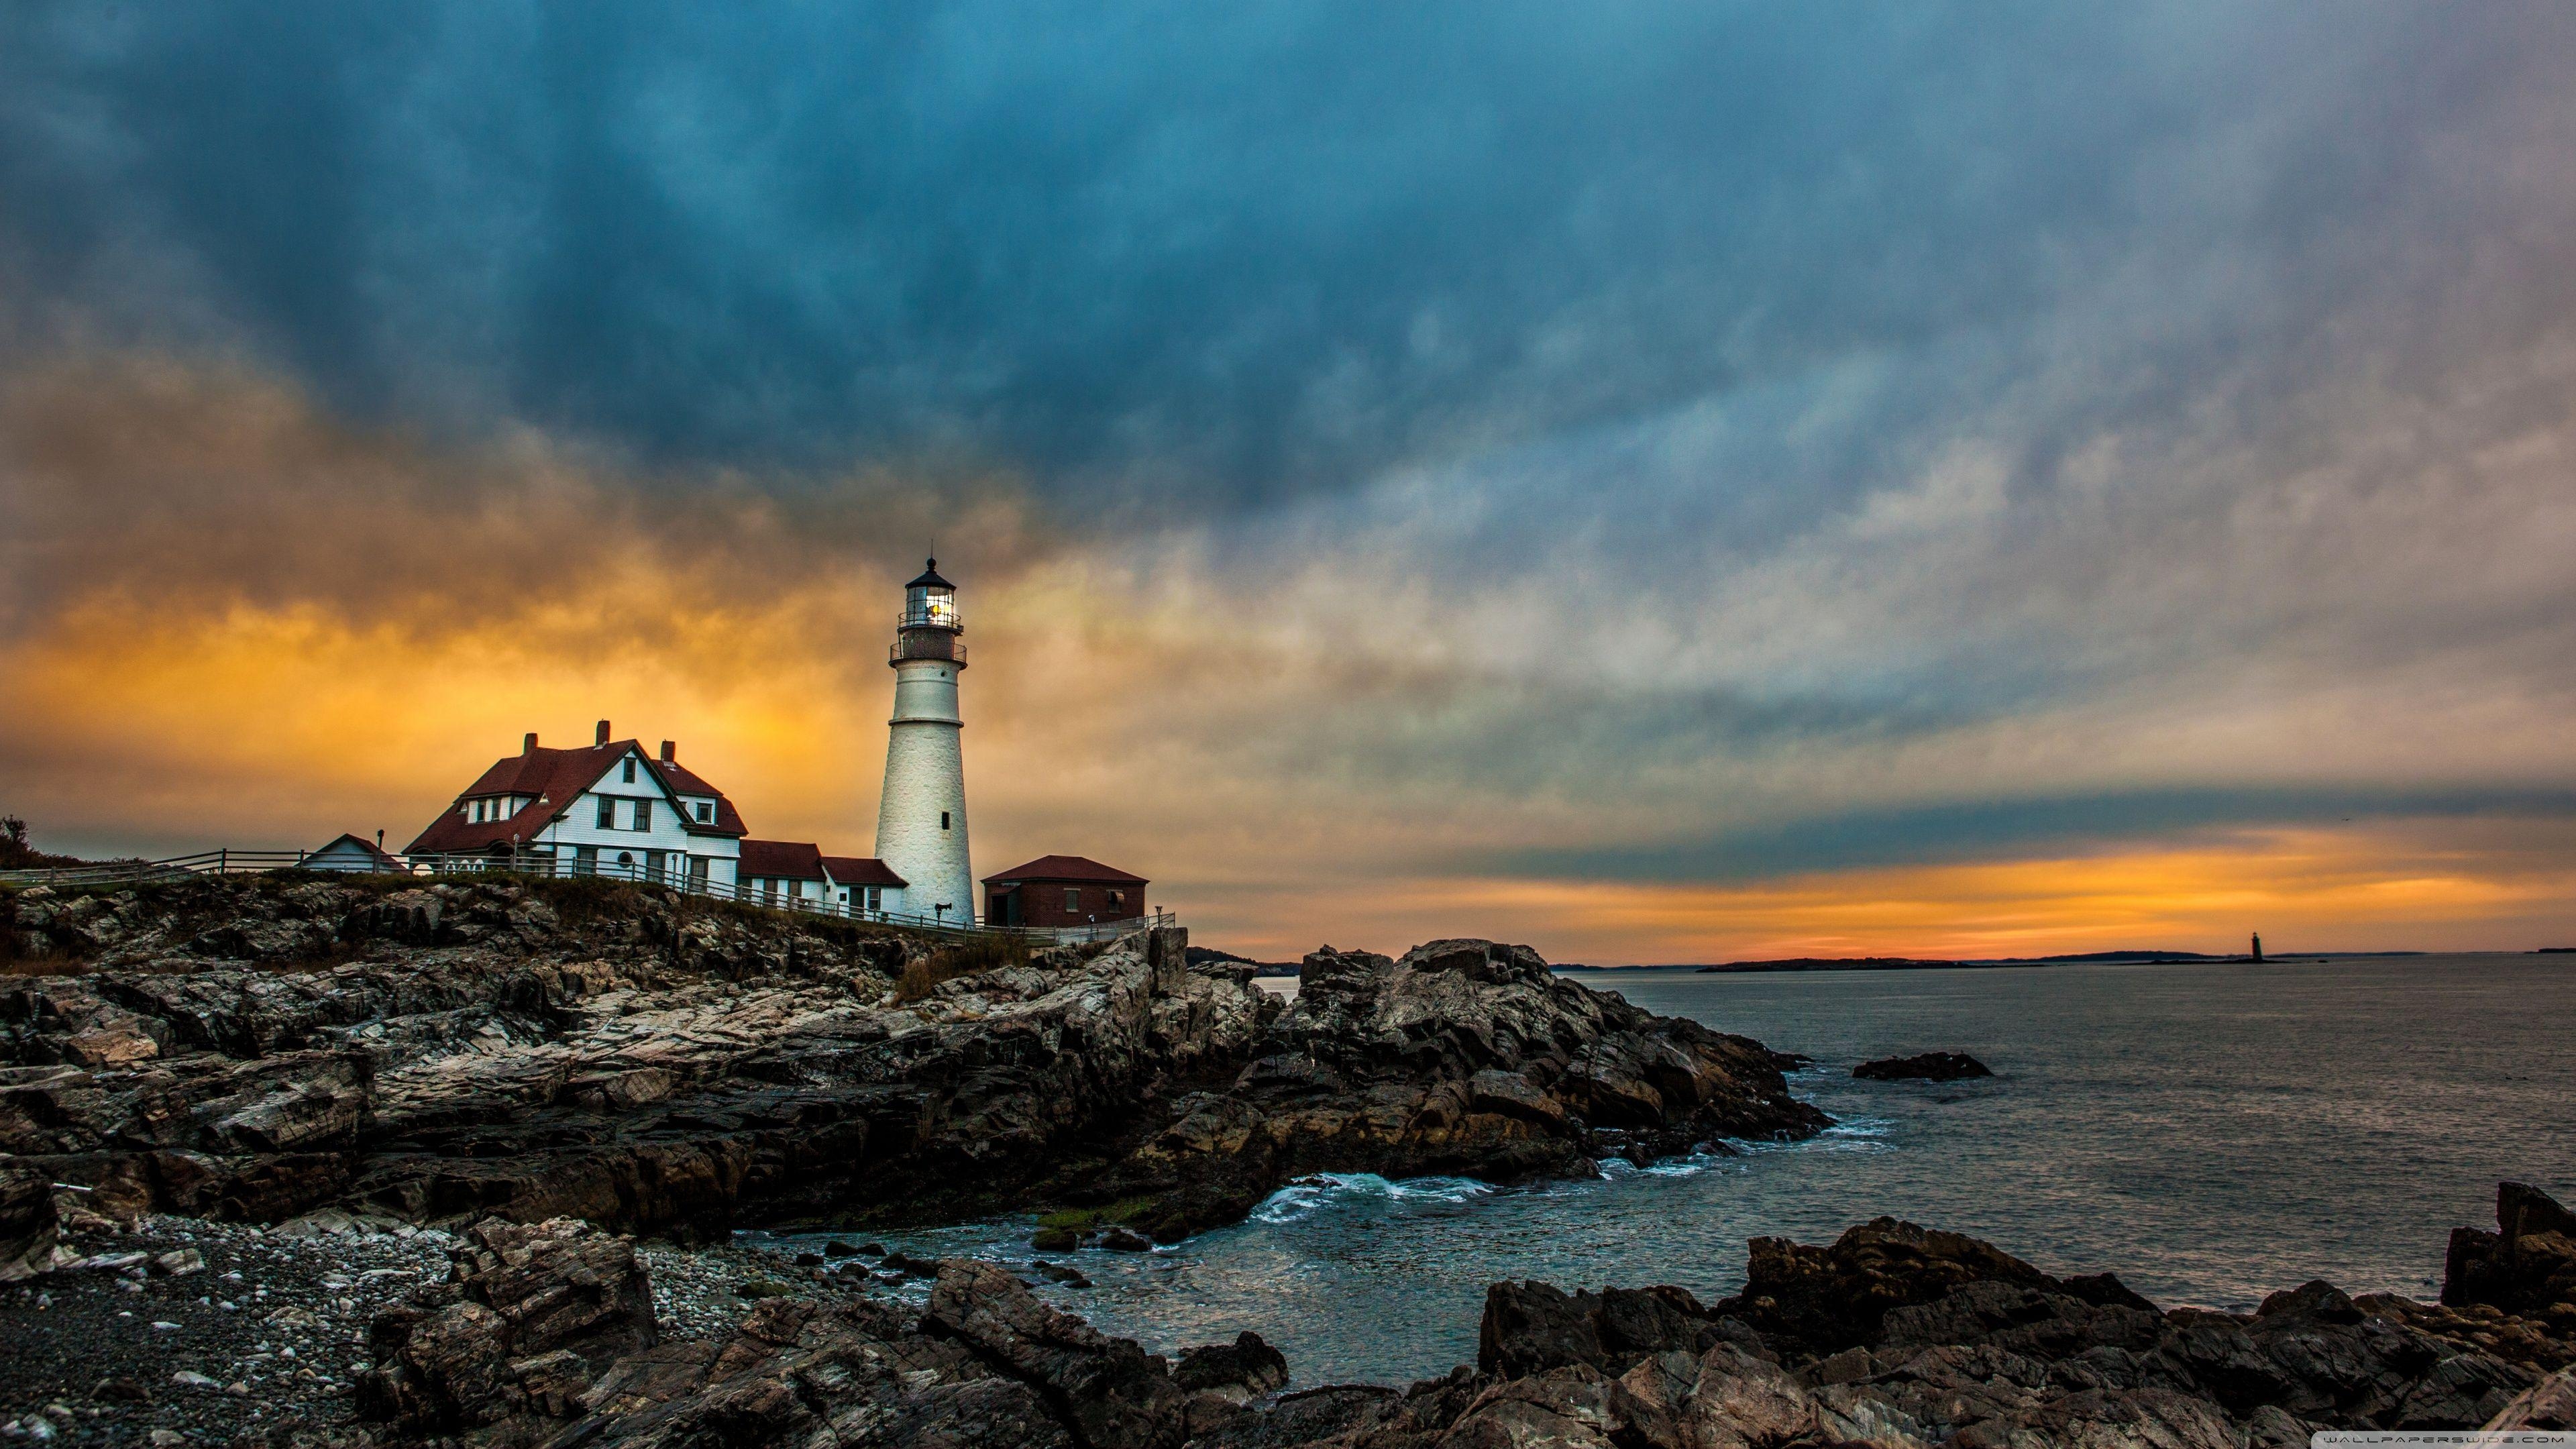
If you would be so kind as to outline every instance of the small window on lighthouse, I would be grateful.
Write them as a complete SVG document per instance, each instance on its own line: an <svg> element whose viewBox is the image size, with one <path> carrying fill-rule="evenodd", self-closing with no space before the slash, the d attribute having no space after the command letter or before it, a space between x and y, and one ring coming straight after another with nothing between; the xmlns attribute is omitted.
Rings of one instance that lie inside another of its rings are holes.
<svg viewBox="0 0 2576 1449"><path fill-rule="evenodd" d="M950 812L943 811L941 814L941 828L947 831L950 827Z"/></svg>

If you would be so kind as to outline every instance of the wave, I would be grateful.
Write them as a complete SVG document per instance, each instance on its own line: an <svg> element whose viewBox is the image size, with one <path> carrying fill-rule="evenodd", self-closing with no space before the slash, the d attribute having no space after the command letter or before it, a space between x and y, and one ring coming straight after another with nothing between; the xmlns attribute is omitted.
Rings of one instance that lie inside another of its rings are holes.
<svg viewBox="0 0 2576 1449"><path fill-rule="evenodd" d="M1840 1119L1813 1137L1791 1141L1736 1139L1729 1144L1746 1157L1788 1152L1848 1152L1879 1153L1897 1150L1891 1137L1894 1119L1854 1116Z"/></svg>
<svg viewBox="0 0 2576 1449"><path fill-rule="evenodd" d="M1369 1173L1324 1173L1303 1177L1277 1190L1249 1213L1249 1220L1277 1226L1298 1222L1327 1207L1371 1202L1457 1206L1498 1191L1494 1185L1470 1178L1438 1177L1391 1179Z"/></svg>
<svg viewBox="0 0 2576 1449"><path fill-rule="evenodd" d="M1638 1178L1669 1178L1694 1176L1722 1165L1735 1154L1731 1152L1695 1153L1663 1158L1641 1167L1623 1158L1603 1158L1597 1165L1597 1179L1615 1182Z"/></svg>

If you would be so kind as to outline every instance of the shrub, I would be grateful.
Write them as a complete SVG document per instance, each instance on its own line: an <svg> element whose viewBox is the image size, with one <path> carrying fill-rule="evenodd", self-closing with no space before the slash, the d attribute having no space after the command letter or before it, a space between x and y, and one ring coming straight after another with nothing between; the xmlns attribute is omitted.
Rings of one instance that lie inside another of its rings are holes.
<svg viewBox="0 0 2576 1449"><path fill-rule="evenodd" d="M1026 965L1030 959L1026 941L1014 935L973 936L937 949L924 958L908 962L896 986L898 999L905 1002L919 1001L944 981L1010 966Z"/></svg>
<svg viewBox="0 0 2576 1449"><path fill-rule="evenodd" d="M1155 1198L1139 1196L1122 1199L1105 1205L1054 1209L1038 1218L1039 1229L1079 1232L1111 1225L1132 1222L1155 1206Z"/></svg>

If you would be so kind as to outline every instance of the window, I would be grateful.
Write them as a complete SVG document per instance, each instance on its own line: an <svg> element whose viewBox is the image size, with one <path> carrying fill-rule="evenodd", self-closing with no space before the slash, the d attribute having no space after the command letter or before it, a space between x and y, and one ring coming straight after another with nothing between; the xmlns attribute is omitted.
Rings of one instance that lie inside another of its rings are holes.
<svg viewBox="0 0 2576 1449"><path fill-rule="evenodd" d="M648 800L636 800L634 804L634 829L638 831L647 831L651 829L652 813L652 803Z"/></svg>
<svg viewBox="0 0 2576 1449"><path fill-rule="evenodd" d="M696 807L696 818L702 823L708 823L713 821L715 808L713 802L697 802Z"/></svg>
<svg viewBox="0 0 2576 1449"><path fill-rule="evenodd" d="M774 905L776 894L776 881L769 878L761 878L759 882L759 891L761 903L765 905Z"/></svg>
<svg viewBox="0 0 2576 1449"><path fill-rule="evenodd" d="M629 757L623 762L622 779L623 783L635 783L637 778L637 764L633 758Z"/></svg>
<svg viewBox="0 0 2576 1449"><path fill-rule="evenodd" d="M574 862L574 874L587 876L597 873L597 847L585 845L576 848Z"/></svg>
<svg viewBox="0 0 2576 1449"><path fill-rule="evenodd" d="M615 797L598 797L597 826L602 829L613 829L615 825Z"/></svg>
<svg viewBox="0 0 2576 1449"><path fill-rule="evenodd" d="M622 878L633 879L635 871L635 860L633 854L626 852L620 852L616 860L617 874Z"/></svg>
<svg viewBox="0 0 2576 1449"><path fill-rule="evenodd" d="M692 890L705 891L709 880L709 857L691 857L689 865L689 876Z"/></svg>
<svg viewBox="0 0 2576 1449"><path fill-rule="evenodd" d="M951 819L950 812L944 811L940 815L941 825L943 831L950 829Z"/></svg>
<svg viewBox="0 0 2576 1449"><path fill-rule="evenodd" d="M1064 909L1067 913L1078 912L1081 908L1080 897L1082 892L1077 888L1067 888L1065 892Z"/></svg>
<svg viewBox="0 0 2576 1449"><path fill-rule="evenodd" d="M871 886L866 889L866 907L872 910L882 909L882 887Z"/></svg>
<svg viewBox="0 0 2576 1449"><path fill-rule="evenodd" d="M1125 892L1121 890L1109 890L1107 894L1109 908L1113 911L1123 909L1125 905Z"/></svg>

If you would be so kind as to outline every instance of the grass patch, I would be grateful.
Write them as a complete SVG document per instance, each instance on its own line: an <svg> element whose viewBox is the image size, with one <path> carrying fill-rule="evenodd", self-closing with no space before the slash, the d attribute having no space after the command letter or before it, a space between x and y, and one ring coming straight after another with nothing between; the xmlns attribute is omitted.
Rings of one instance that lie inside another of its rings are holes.
<svg viewBox="0 0 2576 1449"><path fill-rule="evenodd" d="M1055 1209L1037 1219L1040 1229L1055 1229L1078 1232L1100 1227L1131 1222L1142 1216L1156 1204L1156 1198L1140 1196L1122 1199L1102 1206Z"/></svg>
<svg viewBox="0 0 2576 1449"><path fill-rule="evenodd" d="M925 958L907 964L897 984L897 998L905 1003L920 1000L945 981L1004 967L1026 965L1030 958L1026 940L1017 936L976 936L939 948Z"/></svg>

